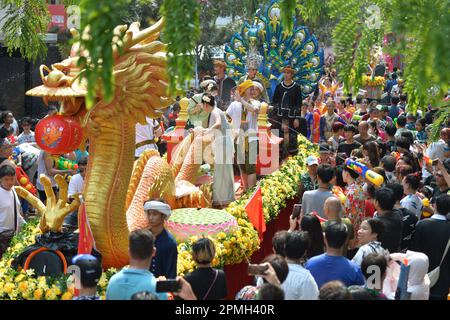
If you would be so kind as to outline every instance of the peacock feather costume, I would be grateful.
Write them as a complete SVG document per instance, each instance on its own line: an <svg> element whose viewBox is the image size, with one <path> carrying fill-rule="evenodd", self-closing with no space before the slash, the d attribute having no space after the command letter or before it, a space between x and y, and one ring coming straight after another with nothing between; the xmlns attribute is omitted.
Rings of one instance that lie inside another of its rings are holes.
<svg viewBox="0 0 450 320"><path fill-rule="evenodd" d="M313 93L323 72L324 56L323 49L319 49L317 38L310 33L306 26L298 26L295 18L293 31L283 29L281 21L281 13L279 0L272 0L270 4L263 9L257 11L252 24L245 22L240 33L234 34L229 43L225 47L225 59L228 75L236 81L246 73L246 66L252 63L258 66L258 77L263 81L271 100L276 86L282 79L282 69L286 66L290 66L298 70L294 76L294 81L301 85L303 98Z"/></svg>

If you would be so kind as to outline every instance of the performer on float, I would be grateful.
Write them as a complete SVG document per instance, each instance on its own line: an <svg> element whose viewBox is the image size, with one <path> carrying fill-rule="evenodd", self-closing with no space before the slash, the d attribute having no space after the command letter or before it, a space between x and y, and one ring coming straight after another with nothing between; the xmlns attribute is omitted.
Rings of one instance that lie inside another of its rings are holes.
<svg viewBox="0 0 450 320"><path fill-rule="evenodd" d="M254 89L256 81L246 80L238 86L236 94L236 101L232 102L226 112L232 120L233 134L236 152L236 158L240 173L244 191L248 190L256 185L256 169L258 142L257 131L258 133L257 119L260 108L260 102L253 99L254 95Z"/></svg>
<svg viewBox="0 0 450 320"><path fill-rule="evenodd" d="M204 139L209 139L213 140L211 144L214 156L213 196L213 207L226 207L227 205L235 200L233 164L233 156L234 152L233 147L233 143L231 135L231 129L224 113L215 106L215 99L211 94L205 93L202 98L202 105L204 110L209 114L208 123L208 128L204 132Z"/></svg>
<svg viewBox="0 0 450 320"><path fill-rule="evenodd" d="M202 106L202 98L204 93L208 93L215 97L219 96L218 95L218 87L216 82L212 79L208 79L200 83L200 86L204 92L196 94L190 98L187 110L188 116L188 122L187 129L197 127L208 128L208 121L209 113L204 110Z"/></svg>
<svg viewBox="0 0 450 320"><path fill-rule="evenodd" d="M136 147L135 154L136 160L144 151L149 149L158 150L156 143L158 142L158 138L163 134L163 130L157 120L146 117L146 124L144 125L137 123L135 127L136 131Z"/></svg>
<svg viewBox="0 0 450 320"><path fill-rule="evenodd" d="M231 101L231 91L236 85L235 81L227 76L225 70L226 72L226 62L223 60L216 60L214 63L214 67L215 75L214 80L217 84L219 90L217 99L217 107L221 110L226 110L229 105Z"/></svg>
<svg viewBox="0 0 450 320"><path fill-rule="evenodd" d="M259 65L258 61L253 57L251 56L247 59L249 60L247 64L247 74L243 76L239 79L238 84L239 85L245 81L247 80L251 80L260 83L262 87L262 99L267 102L271 101L270 100L261 78L257 76Z"/></svg>
<svg viewBox="0 0 450 320"><path fill-rule="evenodd" d="M337 82L335 82L333 83L330 77L325 77L318 83L320 90L320 95L323 101L325 99L325 95L328 93L330 93L333 98L336 94L336 90L337 91L339 87L339 83Z"/></svg>
<svg viewBox="0 0 450 320"><path fill-rule="evenodd" d="M298 143L297 138L299 131L301 112L302 98L302 94L300 85L293 81L293 77L296 71L293 67L288 66L283 69L284 76L284 80L279 84L277 86L274 93L272 104L277 110L278 123L281 123L281 127L284 134L284 138L288 141L284 141L285 147L287 144L287 150L290 155L294 155L297 154L298 148Z"/></svg>

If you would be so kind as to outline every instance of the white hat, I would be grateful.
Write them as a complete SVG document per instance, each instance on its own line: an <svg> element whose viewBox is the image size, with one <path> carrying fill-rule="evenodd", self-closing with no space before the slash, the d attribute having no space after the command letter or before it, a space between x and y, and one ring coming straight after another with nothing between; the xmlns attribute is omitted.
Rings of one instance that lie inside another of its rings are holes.
<svg viewBox="0 0 450 320"><path fill-rule="evenodd" d="M306 158L306 162L308 166L317 165L319 165L317 157L316 157L312 155L311 155Z"/></svg>
<svg viewBox="0 0 450 320"><path fill-rule="evenodd" d="M169 218L172 212L170 207L168 204L158 201L148 201L144 203L144 211L152 210L157 211L167 216L167 218Z"/></svg>

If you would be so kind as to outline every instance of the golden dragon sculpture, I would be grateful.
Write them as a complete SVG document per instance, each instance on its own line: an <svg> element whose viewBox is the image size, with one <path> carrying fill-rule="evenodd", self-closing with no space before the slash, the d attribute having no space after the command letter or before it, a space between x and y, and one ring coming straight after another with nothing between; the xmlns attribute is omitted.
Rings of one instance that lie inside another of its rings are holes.
<svg viewBox="0 0 450 320"><path fill-rule="evenodd" d="M177 188L192 188L201 163L194 161L194 150L204 143L201 133L196 131L182 141L170 166L156 151L145 151L138 160L134 162L135 140L135 126L136 122L145 123L147 116L154 118L160 117L162 111L174 101L167 94L168 76L166 70L166 45L158 40L164 23L162 19L154 25L141 31L139 23L133 23L128 27L124 25L116 27L113 48L115 62L113 74L115 82L115 98L107 103L99 93L95 105L88 111L85 104L86 84L80 77L81 70L77 65L79 57L79 43L74 44L69 58L59 63L53 64L51 69L45 66L41 66L42 85L27 92L30 96L42 97L46 101L61 101L61 114L75 118L82 124L86 138L89 142L90 157L85 180L84 193L85 206L97 248L102 254L104 267L122 267L128 264L128 238L129 230L146 227L147 223L142 206L144 201L151 197L164 197L173 208L190 206L199 207L209 206L211 194L205 189L197 190L186 196L176 199ZM33 197L24 190L19 191L20 195L28 199L41 213L41 231L60 231L64 216L77 206L66 204L67 192L63 184L60 201L53 197L46 207L37 199ZM41 180L50 192L50 180L44 176ZM122 51L117 49L118 40L122 42ZM75 31L71 30L75 37L80 35ZM82 50L84 56L88 57L89 53ZM60 176L55 179L62 184ZM123 39L118 36L124 34Z"/></svg>

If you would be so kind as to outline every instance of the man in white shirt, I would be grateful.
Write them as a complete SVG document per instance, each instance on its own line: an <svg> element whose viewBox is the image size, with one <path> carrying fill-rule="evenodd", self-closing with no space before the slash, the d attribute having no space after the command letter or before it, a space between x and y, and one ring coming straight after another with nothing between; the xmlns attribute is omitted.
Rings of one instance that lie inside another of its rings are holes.
<svg viewBox="0 0 450 320"><path fill-rule="evenodd" d="M260 109L260 102L252 99L254 95L254 84L252 80L246 80L238 86L236 97L236 101L232 102L226 111L228 115L232 120L233 136L236 147L236 158L240 171L244 191L248 190L256 185L256 169L257 155L258 139L257 134L258 130L257 123L257 116Z"/></svg>
<svg viewBox="0 0 450 320"><path fill-rule="evenodd" d="M440 140L431 143L428 147L425 152L425 156L432 160L438 159L442 161L446 160L445 154L445 150L447 143L450 139L450 128L445 128L440 131ZM433 174L429 173L434 171L430 165L423 166L422 171L422 176L424 179Z"/></svg>
<svg viewBox="0 0 450 320"><path fill-rule="evenodd" d="M86 171L88 159L87 157L82 157L78 162L78 173L72 176L69 182L68 189L68 194L69 198L79 194L83 193L84 186L84 182ZM77 228L78 224L78 212L74 211L65 218L64 225L67 228Z"/></svg>
<svg viewBox="0 0 450 320"><path fill-rule="evenodd" d="M306 250L309 246L310 239L307 232L301 231L295 231L288 234L285 245L285 251L287 263L288 263L289 271L287 278L282 284L282 288L285 294L285 300L318 300L319 290L312 274L302 266L302 259Z"/></svg>
<svg viewBox="0 0 450 320"><path fill-rule="evenodd" d="M159 137L163 134L162 129L160 125L157 120L146 117L147 124L143 125L139 123L136 124L136 146L135 157L138 158L145 150L149 149L158 150L157 143Z"/></svg>
<svg viewBox="0 0 450 320"><path fill-rule="evenodd" d="M21 227L25 222L21 214L21 206L19 198L13 188L16 181L16 169L9 165L4 165L0 167L0 257L8 247L10 241L14 235L18 233Z"/></svg>

